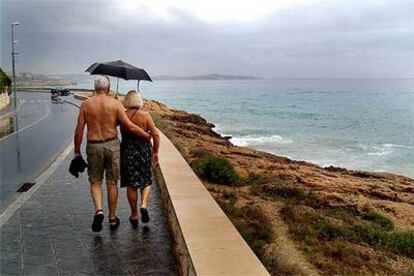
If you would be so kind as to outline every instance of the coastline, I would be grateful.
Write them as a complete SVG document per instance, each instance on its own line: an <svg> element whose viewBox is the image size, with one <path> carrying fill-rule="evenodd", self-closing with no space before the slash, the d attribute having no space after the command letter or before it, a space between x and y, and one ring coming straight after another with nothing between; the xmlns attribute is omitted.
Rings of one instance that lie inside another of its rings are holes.
<svg viewBox="0 0 414 276"><path fill-rule="evenodd" d="M409 255L414 253L414 179L392 173L352 170L331 166L325 168L308 162L294 160L246 147L235 146L225 137L214 131L214 125L198 115L171 108L157 101L147 100L146 105L157 125L175 145L231 220L242 235L272 274L289 273L308 274L315 271L324 274L338 274L362 272L370 274L374 273L406 273L414 264L414 259ZM361 227L377 227L367 218L373 214L390 223L393 227L380 234L393 236L408 232L404 252L392 249L393 244L381 247L373 241L366 239L368 228L359 233L352 233ZM207 178L199 171L200 163L208 159L210 155L226 161L218 166L221 171L227 161L233 167L239 181L230 181L224 184ZM365 264L351 256L367 255ZM303 235L298 232L305 224L310 232ZM321 229L318 221L325 221L329 223ZM243 213L254 213L255 218L245 217ZM307 217L314 217L311 221L299 221ZM264 236L262 240L255 239L261 232ZM339 230L349 224L350 229ZM330 234L323 233L328 227ZM338 259L335 254L345 255Z"/></svg>
<svg viewBox="0 0 414 276"><path fill-rule="evenodd" d="M218 136L229 142L233 146L239 148L245 148L282 158L285 158L295 162L304 163L323 169L353 172L357 174L364 173L371 174L388 175L392 175L404 177L414 179L412 176L390 171L380 169L376 170L366 170L362 169L345 167L332 164L322 165L312 161L299 159L290 156L282 155L273 152L260 149L251 146L244 143L239 143L235 141L241 137L233 137L232 135L225 133L221 133L221 132L217 125L209 122L200 115L187 112L188 111L173 108L155 100L145 100L151 103L157 103L163 105L168 109L174 111L182 112L198 116L204 120L210 127L210 131L214 133L213 135ZM79 88L71 89L71 91L75 91L77 95L88 97L94 91L90 89ZM118 98L122 101L124 96L123 94L118 94ZM291 143L291 140L286 140L282 143ZM111 95L115 95L116 91L111 91ZM281 140L285 138L280 137ZM256 139L255 137L250 139ZM392 145L391 143L386 145Z"/></svg>

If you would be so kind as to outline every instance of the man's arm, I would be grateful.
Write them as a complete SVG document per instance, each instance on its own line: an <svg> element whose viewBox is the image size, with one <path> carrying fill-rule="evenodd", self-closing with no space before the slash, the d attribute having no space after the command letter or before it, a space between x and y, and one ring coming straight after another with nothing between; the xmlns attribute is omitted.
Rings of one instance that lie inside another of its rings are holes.
<svg viewBox="0 0 414 276"><path fill-rule="evenodd" d="M117 117L119 124L129 132L133 134L146 140L150 140L151 136L139 127L130 121L124 110L123 105L119 102L118 101L117 113Z"/></svg>
<svg viewBox="0 0 414 276"><path fill-rule="evenodd" d="M153 152L158 153L160 141L160 137L158 129L156 128L154 123L149 113L148 114L148 128L153 139Z"/></svg>
<svg viewBox="0 0 414 276"><path fill-rule="evenodd" d="M84 107L82 103L79 113L78 118L77 125L75 129L74 140L74 149L75 155L81 155L81 153L80 149L83 138L84 129L86 124L85 114L84 111Z"/></svg>
<svg viewBox="0 0 414 276"><path fill-rule="evenodd" d="M148 114L148 128L153 139L152 159L152 162L154 166L158 165L158 154L160 141L160 137L158 129L156 128L154 123L149 113Z"/></svg>

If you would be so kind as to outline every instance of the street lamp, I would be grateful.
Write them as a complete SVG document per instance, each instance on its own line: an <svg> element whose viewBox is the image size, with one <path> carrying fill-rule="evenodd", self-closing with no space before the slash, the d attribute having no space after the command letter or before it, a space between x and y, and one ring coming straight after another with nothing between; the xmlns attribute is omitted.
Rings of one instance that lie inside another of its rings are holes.
<svg viewBox="0 0 414 276"><path fill-rule="evenodd" d="M15 43L19 42L16 40L14 40L14 27L20 25L20 23L18 22L14 22L12 23L11 24L11 35L12 51L11 56L12 54L12 80L13 78L12 86L14 101L14 107L16 110L17 106L17 101L16 92L15 85L16 87L15 72L15 56L19 53L15 52Z"/></svg>

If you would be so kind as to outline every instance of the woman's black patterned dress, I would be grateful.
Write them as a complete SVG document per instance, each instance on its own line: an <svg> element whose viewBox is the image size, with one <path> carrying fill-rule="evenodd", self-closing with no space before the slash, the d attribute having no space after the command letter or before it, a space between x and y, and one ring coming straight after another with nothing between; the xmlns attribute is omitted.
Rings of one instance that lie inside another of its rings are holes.
<svg viewBox="0 0 414 276"><path fill-rule="evenodd" d="M139 138L121 128L122 139L120 148L121 158L120 162L121 174L121 187L131 186L137 189L141 189L152 184L152 146L150 141L146 141ZM135 112L131 118L135 115Z"/></svg>

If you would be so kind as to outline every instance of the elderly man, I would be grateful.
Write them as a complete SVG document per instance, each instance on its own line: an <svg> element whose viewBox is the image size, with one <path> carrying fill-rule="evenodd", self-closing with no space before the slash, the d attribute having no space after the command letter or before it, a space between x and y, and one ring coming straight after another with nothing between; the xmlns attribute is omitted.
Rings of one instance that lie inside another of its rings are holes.
<svg viewBox="0 0 414 276"><path fill-rule="evenodd" d="M91 193L95 209L95 214L92 225L92 230L96 232L101 230L104 217L102 206L102 195L101 184L105 173L108 194L109 222L111 231L119 227L120 222L116 214L116 209L118 194L117 180L119 179L119 156L120 144L117 135L117 125L119 124L133 134L147 140L150 140L150 135L131 122L128 118L121 103L108 95L110 90L110 82L108 77L100 76L95 81L95 92L94 96L83 102L80 109L74 137L75 152L75 156L81 156L81 152L80 147L82 142L84 129L87 125L87 143L86 150L88 166L88 173Z"/></svg>

